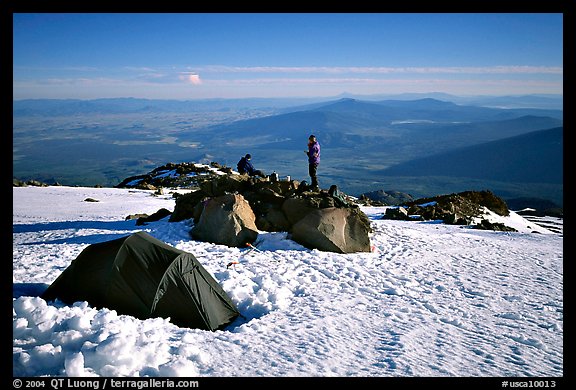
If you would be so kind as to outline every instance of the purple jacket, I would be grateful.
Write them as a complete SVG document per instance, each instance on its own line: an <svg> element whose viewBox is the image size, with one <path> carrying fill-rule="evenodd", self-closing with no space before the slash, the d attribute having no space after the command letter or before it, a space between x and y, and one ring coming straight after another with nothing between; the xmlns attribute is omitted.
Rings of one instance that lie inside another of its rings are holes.
<svg viewBox="0 0 576 390"><path fill-rule="evenodd" d="M320 162L320 145L317 141L312 144L308 144L308 154L307 152L309 164L314 164L318 165Z"/></svg>

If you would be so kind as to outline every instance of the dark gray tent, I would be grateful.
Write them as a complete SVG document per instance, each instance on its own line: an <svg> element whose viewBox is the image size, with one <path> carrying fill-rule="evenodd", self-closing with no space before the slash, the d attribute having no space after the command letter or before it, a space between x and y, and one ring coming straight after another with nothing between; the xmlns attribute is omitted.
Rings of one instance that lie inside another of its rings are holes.
<svg viewBox="0 0 576 390"><path fill-rule="evenodd" d="M192 254L170 246L144 232L138 232L129 236L88 246L80 254L45 291L41 297L48 301L58 299L69 304L79 301L86 301L94 307L104 307L142 319L157 317L168 318L178 326L208 330L222 329L234 320L239 314L237 308L219 284L204 268Z"/></svg>

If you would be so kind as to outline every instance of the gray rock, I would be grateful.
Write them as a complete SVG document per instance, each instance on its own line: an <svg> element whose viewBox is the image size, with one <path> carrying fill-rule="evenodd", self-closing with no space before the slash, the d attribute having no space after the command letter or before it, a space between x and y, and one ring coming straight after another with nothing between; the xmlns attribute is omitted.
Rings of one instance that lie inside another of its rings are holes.
<svg viewBox="0 0 576 390"><path fill-rule="evenodd" d="M341 253L370 252L370 240L368 235L369 231L366 227L365 221L360 218L358 214L347 208L326 208L312 211L293 226L292 233L292 239L300 244L312 249Z"/></svg>
<svg viewBox="0 0 576 390"><path fill-rule="evenodd" d="M209 199L205 203L201 214L197 224L191 229L190 234L192 238L197 240L235 247L245 247L247 242L251 243L255 241L258 236L258 230L255 223L255 215L250 206L241 194L227 194L222 196Z"/></svg>

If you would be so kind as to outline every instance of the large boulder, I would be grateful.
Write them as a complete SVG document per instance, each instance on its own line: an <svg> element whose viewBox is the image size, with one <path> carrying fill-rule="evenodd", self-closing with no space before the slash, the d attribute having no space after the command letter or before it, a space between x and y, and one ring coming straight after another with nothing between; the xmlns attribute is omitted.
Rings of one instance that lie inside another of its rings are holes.
<svg viewBox="0 0 576 390"><path fill-rule="evenodd" d="M216 178L212 178L202 181L199 185L201 191L211 197L217 196L221 196L227 193L236 193L234 192L242 193L248 189L252 184L253 179L246 175L221 175Z"/></svg>
<svg viewBox="0 0 576 390"><path fill-rule="evenodd" d="M315 210L319 209L309 204L309 203L306 199L300 198L287 198L283 203L281 208L286 217L291 225L295 224Z"/></svg>
<svg viewBox="0 0 576 390"><path fill-rule="evenodd" d="M256 215L256 224L259 230L271 232L289 232L292 226L280 208L272 204L260 205L256 210L251 202L249 202L253 209Z"/></svg>
<svg viewBox="0 0 576 390"><path fill-rule="evenodd" d="M207 196L204 192L200 191L195 191L189 193L177 196L175 200L175 205L174 210L171 215L169 221L172 222L177 222L188 219L195 218L195 223L197 220L197 205L201 202L205 200Z"/></svg>
<svg viewBox="0 0 576 390"><path fill-rule="evenodd" d="M235 247L245 247L247 243L251 243L255 241L258 235L258 230L255 223L255 215L249 204L241 194L227 194L222 196L212 198L205 201L203 209L198 221L191 230L190 234L192 238L197 240Z"/></svg>
<svg viewBox="0 0 576 390"><path fill-rule="evenodd" d="M366 223L359 213L355 213L353 209L332 207L314 210L300 220L293 226L292 235L293 240L308 248L339 253L370 252L370 240L368 235L370 228Z"/></svg>

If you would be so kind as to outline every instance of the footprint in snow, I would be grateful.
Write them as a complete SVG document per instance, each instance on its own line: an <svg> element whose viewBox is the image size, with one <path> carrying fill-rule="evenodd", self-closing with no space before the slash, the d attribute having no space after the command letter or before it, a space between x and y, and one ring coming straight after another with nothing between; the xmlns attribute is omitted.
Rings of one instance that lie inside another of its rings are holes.
<svg viewBox="0 0 576 390"><path fill-rule="evenodd" d="M544 349L546 348L544 344L539 340L534 338L527 338L521 335L517 336L510 335L506 335L506 336L519 343L530 346L540 349Z"/></svg>
<svg viewBox="0 0 576 390"><path fill-rule="evenodd" d="M440 321L444 323L454 325L454 326L462 328L463 326L462 322L459 319L455 318L450 319L448 318L443 317L439 319L441 320Z"/></svg>

